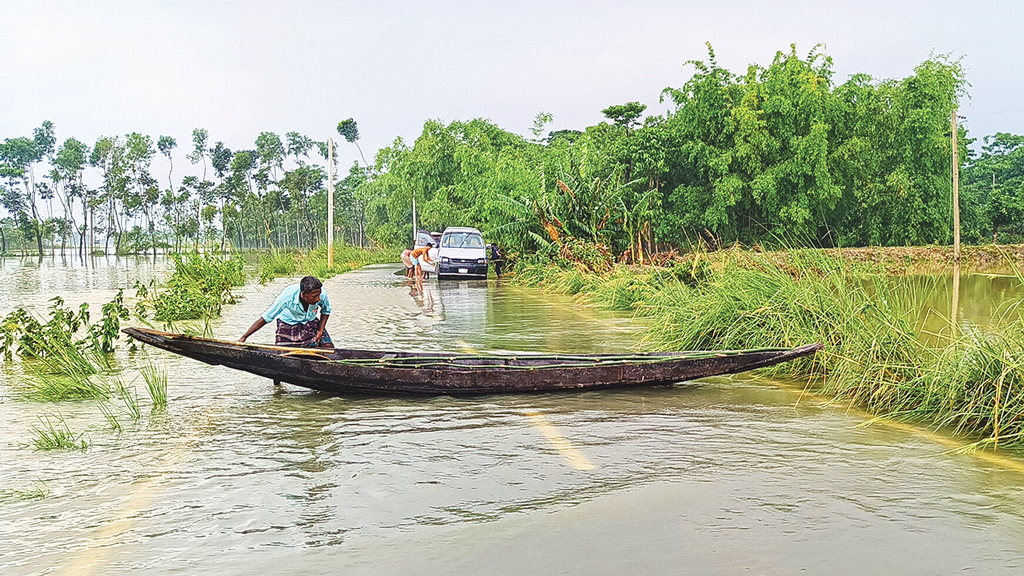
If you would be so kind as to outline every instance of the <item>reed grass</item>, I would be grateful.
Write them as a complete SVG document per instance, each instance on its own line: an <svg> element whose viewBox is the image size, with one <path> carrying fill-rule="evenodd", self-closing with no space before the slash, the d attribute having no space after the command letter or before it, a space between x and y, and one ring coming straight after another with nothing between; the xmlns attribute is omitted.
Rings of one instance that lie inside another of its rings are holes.
<svg viewBox="0 0 1024 576"><path fill-rule="evenodd" d="M56 421L51 420L51 414L38 417L39 423L31 428L34 444L37 450L84 450L88 448L88 442L82 439L83 434L72 432L65 421L60 412L54 417Z"/></svg>
<svg viewBox="0 0 1024 576"><path fill-rule="evenodd" d="M265 284L276 277L294 275L296 267L296 252L279 250L275 248L265 253L261 254L257 262L257 275L261 284Z"/></svg>
<svg viewBox="0 0 1024 576"><path fill-rule="evenodd" d="M113 432L119 433L123 431L123 427L119 421L115 410L113 406L107 402L102 401L98 403L98 409L104 417Z"/></svg>
<svg viewBox="0 0 1024 576"><path fill-rule="evenodd" d="M711 260L699 254L670 268L618 268L604 275L586 274L567 266L528 267L519 271L515 281L575 295L579 301L615 309L631 309L647 323L640 346L652 350L694 350L790 347L818 341L826 347L814 356L764 369L772 375L806 379L809 385L839 401L867 409L878 416L913 420L944 428L971 441L969 449L1004 447L1024 452L1024 322L1017 307L1009 307L998 327L927 334L919 304L940 287L938 279L912 282L885 274L875 274L834 254L805 250L780 254L737 251Z"/></svg>
<svg viewBox="0 0 1024 576"><path fill-rule="evenodd" d="M86 376L98 373L100 369L96 362L96 354L91 353L87 348L76 343L68 333L54 330L41 334L34 334L29 337L26 346L31 348L30 356L36 360L42 372L49 374L71 376Z"/></svg>
<svg viewBox="0 0 1024 576"><path fill-rule="evenodd" d="M135 420L140 420L142 416L136 387L132 384L131 386L127 385L120 377L115 377L114 382L119 396L130 419Z"/></svg>
<svg viewBox="0 0 1024 576"><path fill-rule="evenodd" d="M52 374L40 374L28 372L20 387L20 394L27 399L37 401L55 402L78 399L105 399L110 397L111 390L107 382L100 377L77 374L58 375Z"/></svg>
<svg viewBox="0 0 1024 576"><path fill-rule="evenodd" d="M140 372L145 382L148 393L155 407L162 407L167 405L167 369L163 366L158 366L151 358L147 358L147 362L140 368Z"/></svg>

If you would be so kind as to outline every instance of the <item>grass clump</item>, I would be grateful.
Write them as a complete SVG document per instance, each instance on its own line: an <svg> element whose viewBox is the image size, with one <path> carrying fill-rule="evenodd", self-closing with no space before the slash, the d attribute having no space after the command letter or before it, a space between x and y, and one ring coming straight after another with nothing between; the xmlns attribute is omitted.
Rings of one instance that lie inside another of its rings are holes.
<svg viewBox="0 0 1024 576"><path fill-rule="evenodd" d="M130 387L120 378L114 378L114 384L119 396L130 419L137 421L141 419L142 415L139 403L138 393L134 384Z"/></svg>
<svg viewBox="0 0 1024 576"><path fill-rule="evenodd" d="M1000 446L1024 451L1024 321L1014 308L997 328L926 334L923 328L928 313L918 308L940 286L938 278L912 282L887 274L876 274L837 255L810 250L773 253L735 251L710 259L700 253L666 268L629 268L621 266L605 274L586 274L572 266L527 267L520 270L516 281L574 294L582 301L617 309L633 309L647 324L641 347L659 350L702 350L789 347L820 341L826 347L816 355L765 369L769 374L804 378L825 395L869 410L876 415L923 421L972 439L975 448Z"/></svg>
<svg viewBox="0 0 1024 576"><path fill-rule="evenodd" d="M43 482L37 480L30 488L24 489L4 489L0 490L0 502L21 501L39 500L48 497L50 493L49 487Z"/></svg>
<svg viewBox="0 0 1024 576"><path fill-rule="evenodd" d="M295 252L273 249L260 255L257 264L257 275L261 284L265 284L277 277L294 275L297 263Z"/></svg>
<svg viewBox="0 0 1024 576"><path fill-rule="evenodd" d="M29 372L21 387L21 394L26 398L31 400L52 402L76 399L107 399L112 392L104 379L95 376L75 374L60 375L52 374L38 374Z"/></svg>
<svg viewBox="0 0 1024 576"><path fill-rule="evenodd" d="M167 372L165 367L157 365L152 359L148 359L148 362L140 368L140 372L145 382L148 393L155 407L162 407L167 405Z"/></svg>
<svg viewBox="0 0 1024 576"><path fill-rule="evenodd" d="M164 286L156 289L150 295L150 288L136 284L139 298L144 302L140 315L146 315L146 302L152 306L154 318L158 321L168 323L179 320L209 319L219 317L223 305L237 302L230 290L245 283L244 260L239 256L224 258L214 254L192 252L184 254L174 254L170 256L174 264L174 271Z"/></svg>
<svg viewBox="0 0 1024 576"><path fill-rule="evenodd" d="M123 427L117 417L117 415L113 407L108 402L100 402L98 405L99 410L104 417L113 432L119 433L123 431Z"/></svg>
<svg viewBox="0 0 1024 576"><path fill-rule="evenodd" d="M111 356L120 326L120 320L128 317L128 310L123 301L123 295L120 291L115 299L103 306L101 319L94 324L89 324L89 304L82 304L77 311L67 308L60 297L52 298L48 318L44 323L22 307L7 315L0 325L0 349L8 361L16 354L21 357L27 377L24 381L23 393L31 399L49 401L84 398L106 398L110 390L93 376L111 368Z"/></svg>
<svg viewBox="0 0 1024 576"><path fill-rule="evenodd" d="M50 415L39 416L39 423L31 428L34 444L37 450L84 450L88 448L88 442L82 439L82 433L74 433L70 429L60 413L52 421Z"/></svg>

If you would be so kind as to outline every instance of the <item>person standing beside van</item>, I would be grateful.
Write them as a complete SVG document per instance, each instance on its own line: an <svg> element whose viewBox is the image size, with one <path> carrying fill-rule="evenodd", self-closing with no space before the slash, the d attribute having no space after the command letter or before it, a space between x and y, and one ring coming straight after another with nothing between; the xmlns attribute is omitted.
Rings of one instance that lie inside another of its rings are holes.
<svg viewBox="0 0 1024 576"><path fill-rule="evenodd" d="M496 278L501 279L504 260L504 254L498 246L497 244L489 244L490 254L489 258L492 263L493 261Z"/></svg>

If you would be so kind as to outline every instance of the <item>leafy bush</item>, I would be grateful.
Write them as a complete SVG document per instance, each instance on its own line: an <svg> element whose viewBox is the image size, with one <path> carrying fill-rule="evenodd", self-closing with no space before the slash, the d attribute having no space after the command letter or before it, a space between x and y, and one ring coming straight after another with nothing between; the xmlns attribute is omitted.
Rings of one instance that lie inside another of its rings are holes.
<svg viewBox="0 0 1024 576"><path fill-rule="evenodd" d="M223 304L237 302L231 292L232 287L243 285L245 281L244 262L239 256L226 259L210 254L191 253L171 255L176 268L162 290L157 292L154 303L155 317L158 321L169 322L177 320L200 319L216 317L220 315Z"/></svg>

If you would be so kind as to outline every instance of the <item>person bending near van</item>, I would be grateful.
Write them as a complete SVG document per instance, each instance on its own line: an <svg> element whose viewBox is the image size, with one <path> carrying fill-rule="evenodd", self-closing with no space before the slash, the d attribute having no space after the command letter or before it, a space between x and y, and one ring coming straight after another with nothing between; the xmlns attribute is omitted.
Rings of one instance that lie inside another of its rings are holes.
<svg viewBox="0 0 1024 576"><path fill-rule="evenodd" d="M313 276L304 276L299 283L285 288L270 307L240 338L238 342L244 342L251 335L272 321L277 320L277 326L275 342L280 346L292 346L316 348L334 348L333 342L326 330L326 325L331 312L331 308L327 294L322 291L322 282Z"/></svg>
<svg viewBox="0 0 1024 576"><path fill-rule="evenodd" d="M412 280L414 273L414 266L411 255L414 250L406 249L402 251L401 257L402 261L406 268L406 277Z"/></svg>
<svg viewBox="0 0 1024 576"><path fill-rule="evenodd" d="M414 264L416 280L418 281L422 281L423 273L421 264L424 262L432 264L436 263L429 257L429 249L433 247L433 243L428 243L424 246L416 249L412 251L411 256Z"/></svg>

